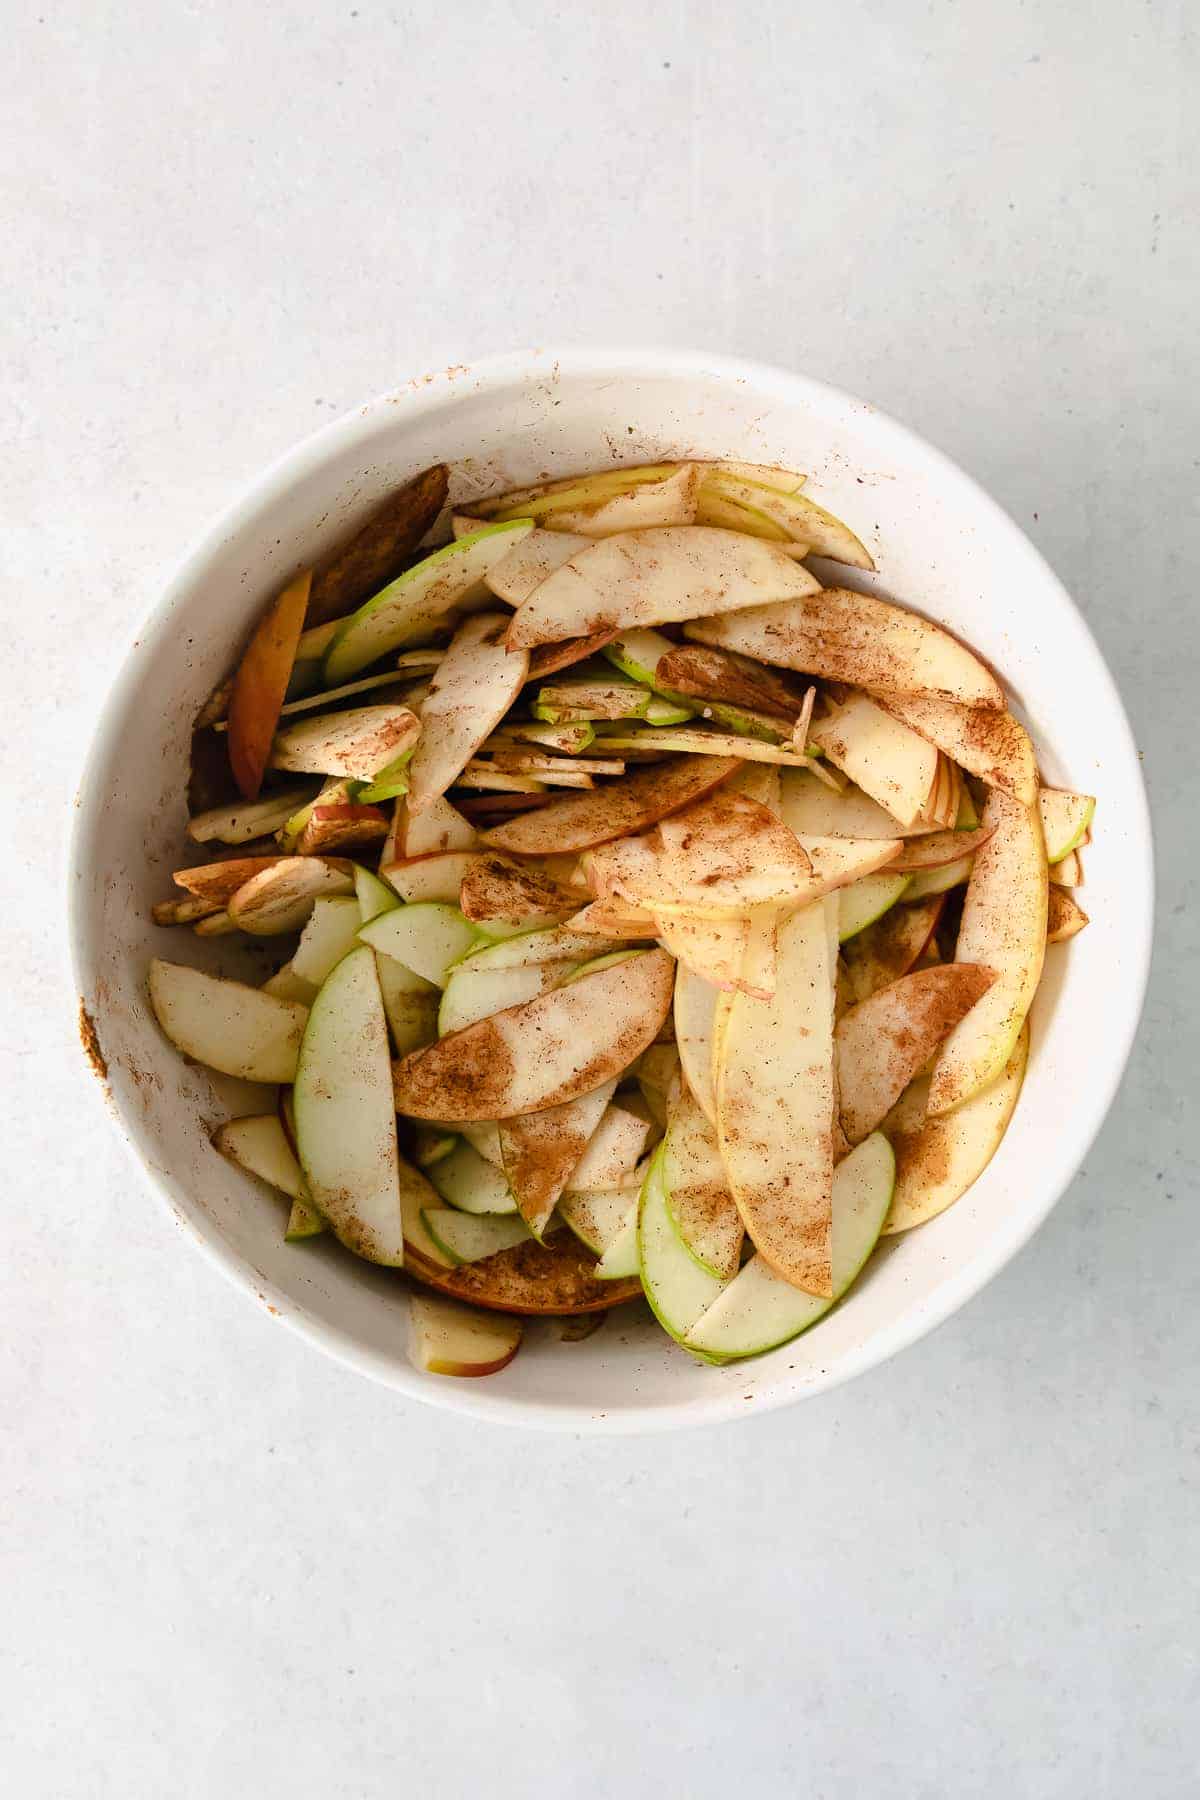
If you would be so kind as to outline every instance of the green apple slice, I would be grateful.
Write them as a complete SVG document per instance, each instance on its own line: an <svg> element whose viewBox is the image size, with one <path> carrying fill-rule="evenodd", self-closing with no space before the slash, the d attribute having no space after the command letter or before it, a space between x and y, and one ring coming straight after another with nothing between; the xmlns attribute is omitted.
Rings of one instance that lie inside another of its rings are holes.
<svg viewBox="0 0 1200 1800"><path fill-rule="evenodd" d="M676 971L674 999L674 1022L677 1046L684 1077L690 1091L711 1125L716 1125L716 1103L712 1074L713 1029L719 990L680 962Z"/></svg>
<svg viewBox="0 0 1200 1800"><path fill-rule="evenodd" d="M663 1146L659 1147L651 1163L641 1190L637 1215L638 1268L647 1300L663 1328L680 1343L721 1292L727 1283L704 1268L685 1246L672 1222L662 1181Z"/></svg>
<svg viewBox="0 0 1200 1800"><path fill-rule="evenodd" d="M839 1164L832 1180L832 1296L827 1298L805 1293L785 1281L758 1255L751 1258L693 1325L683 1340L686 1347L719 1359L758 1356L791 1340L817 1321L849 1290L876 1246L893 1194L895 1163L888 1140L876 1132Z"/></svg>
<svg viewBox="0 0 1200 1800"><path fill-rule="evenodd" d="M351 896L318 898L308 921L303 930L292 960L293 973L300 979L319 987L342 957L355 947L362 918L358 898Z"/></svg>
<svg viewBox="0 0 1200 1800"><path fill-rule="evenodd" d="M231 1161L294 1200L303 1198L305 1194L303 1174L277 1113L250 1116L228 1121L213 1134L213 1146Z"/></svg>
<svg viewBox="0 0 1200 1800"><path fill-rule="evenodd" d="M709 527L687 526L618 533L593 543L540 584L514 615L508 639L514 648L526 648L610 629L654 625L693 618L720 609L723 613L812 593L820 588L815 578L775 546L737 533Z"/></svg>
<svg viewBox="0 0 1200 1800"><path fill-rule="evenodd" d="M889 910L873 925L867 927L847 942L843 955L849 1004L858 1004L906 974L913 968L932 939L942 908L941 896L932 896L911 904L911 888L900 905Z"/></svg>
<svg viewBox="0 0 1200 1800"><path fill-rule="evenodd" d="M468 962L456 964L450 971L438 1013L438 1035L444 1037L508 1007L524 1003L560 985L577 965L569 962L527 964L516 968L476 969Z"/></svg>
<svg viewBox="0 0 1200 1800"><path fill-rule="evenodd" d="M659 1177L667 1209L683 1245L702 1267L721 1280L729 1280L737 1273L744 1234L742 1220L728 1187L725 1170L714 1128L686 1089L678 1097L672 1110L659 1168Z"/></svg>
<svg viewBox="0 0 1200 1800"><path fill-rule="evenodd" d="M444 988L448 980L450 967L468 952L479 939L478 929L451 904L419 903L406 905L380 915L360 928L360 938L384 955L391 957L436 986Z"/></svg>
<svg viewBox="0 0 1200 1800"><path fill-rule="evenodd" d="M458 1377L479 1377L498 1372L511 1362L520 1347L523 1330L523 1320L475 1309L423 1293L410 1295L410 1358L418 1368L430 1373Z"/></svg>
<svg viewBox="0 0 1200 1800"><path fill-rule="evenodd" d="M634 465L588 474L554 479L471 503L474 511L484 518L501 518L509 516L549 519L564 508L590 507L629 491L644 483L657 483L676 472L679 464L665 463L652 465Z"/></svg>
<svg viewBox="0 0 1200 1800"><path fill-rule="evenodd" d="M793 542L804 546L806 551L853 567L872 571L875 566L870 555L857 537L840 519L796 492L784 493L772 484L742 478L723 469L707 472L703 483L704 493L760 512L781 528Z"/></svg>
<svg viewBox="0 0 1200 1800"><path fill-rule="evenodd" d="M1096 805L1094 797L1057 789L1041 788L1038 795L1039 809L1048 862L1052 864L1058 863L1078 847L1091 825Z"/></svg>
<svg viewBox="0 0 1200 1800"><path fill-rule="evenodd" d="M507 648L504 641L511 614L487 612L470 616L459 625L434 676L421 712L420 731L409 769L408 812L415 817L433 800L440 799L505 715L526 681L528 655Z"/></svg>
<svg viewBox="0 0 1200 1800"><path fill-rule="evenodd" d="M481 941L462 962L462 968L473 972L514 968L540 963L578 963L623 947L618 941L602 939L593 934L574 931L565 926L539 929L495 943Z"/></svg>
<svg viewBox="0 0 1200 1800"><path fill-rule="evenodd" d="M381 877L357 863L354 870L355 892L360 911L360 924L366 924L382 914L398 907L401 902L397 892Z"/></svg>
<svg viewBox="0 0 1200 1800"><path fill-rule="evenodd" d="M219 842L234 845L247 843L285 827L297 808L308 805L314 798L313 785L307 784L280 789L254 802L241 802L196 814L187 823L187 836L195 843Z"/></svg>
<svg viewBox="0 0 1200 1800"><path fill-rule="evenodd" d="M465 1121L453 1128L476 1149L478 1153L497 1168L503 1170L503 1157L500 1142L498 1121Z"/></svg>
<svg viewBox="0 0 1200 1800"><path fill-rule="evenodd" d="M531 1233L519 1217L478 1216L452 1209L429 1208L423 1211L422 1218L433 1240L456 1266L481 1260L530 1240Z"/></svg>
<svg viewBox="0 0 1200 1800"><path fill-rule="evenodd" d="M460 1140L448 1155L438 1160L428 1171L429 1180L443 1200L454 1209L470 1214L507 1215L517 1212L517 1202L505 1174L482 1156L470 1143Z"/></svg>
<svg viewBox="0 0 1200 1800"><path fill-rule="evenodd" d="M369 1261L398 1266L404 1261L400 1184L429 1186L416 1171L401 1165L397 1147L387 1029L374 956L365 945L345 956L330 974L313 1003L298 1060L293 1096L298 1154L312 1202L346 1246Z"/></svg>
<svg viewBox="0 0 1200 1800"><path fill-rule="evenodd" d="M537 1113L501 1120L498 1128L505 1173L523 1219L534 1236L541 1238L557 1203L607 1108L617 1085L615 1077L593 1092Z"/></svg>
<svg viewBox="0 0 1200 1800"><path fill-rule="evenodd" d="M507 554L533 530L531 521L519 520L487 526L429 555L401 575L341 624L326 652L323 677L330 686L344 682L376 660L435 632Z"/></svg>
<svg viewBox="0 0 1200 1800"><path fill-rule="evenodd" d="M600 1281L611 1281L628 1279L639 1275L640 1269L638 1219L638 1198L626 1193L627 1210L619 1230L602 1254L594 1270L595 1278Z"/></svg>
<svg viewBox="0 0 1200 1800"><path fill-rule="evenodd" d="M581 1193L567 1192L558 1203L558 1214L585 1247L600 1258L617 1238L629 1218L631 1206L636 1207L636 1194L628 1187Z"/></svg>
<svg viewBox="0 0 1200 1800"><path fill-rule="evenodd" d="M846 942L879 919L908 892L911 877L904 875L885 873L866 876L839 890L839 942Z"/></svg>
<svg viewBox="0 0 1200 1800"><path fill-rule="evenodd" d="M448 1158L458 1146L459 1137L451 1131L443 1132L432 1126L417 1126L414 1133L414 1150L413 1161L418 1168L424 1170L434 1167Z"/></svg>
<svg viewBox="0 0 1200 1800"><path fill-rule="evenodd" d="M275 833L281 852L294 853L311 822L317 806L338 806L356 803L362 783L354 780L331 777L326 780L317 794L308 799L304 805L292 812Z"/></svg>
<svg viewBox="0 0 1200 1800"><path fill-rule="evenodd" d="M304 1242L324 1234L327 1228L323 1219L304 1199L297 1199L292 1202L284 1232L284 1241L288 1243Z"/></svg>
<svg viewBox="0 0 1200 1800"><path fill-rule="evenodd" d="M184 1053L218 1072L248 1080L270 1083L293 1081L300 1045L309 1017L308 1006L274 997L258 989L155 958L150 962L149 992L153 1013L166 1036Z"/></svg>

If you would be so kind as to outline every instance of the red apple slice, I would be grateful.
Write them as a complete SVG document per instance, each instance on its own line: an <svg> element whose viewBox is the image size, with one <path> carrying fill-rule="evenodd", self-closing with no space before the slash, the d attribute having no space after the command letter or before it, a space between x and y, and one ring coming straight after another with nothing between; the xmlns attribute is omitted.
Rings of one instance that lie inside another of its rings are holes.
<svg viewBox="0 0 1200 1800"><path fill-rule="evenodd" d="M347 803L314 806L296 846L299 855L308 855L339 850L362 849L384 841L390 825L387 816L378 806Z"/></svg>
<svg viewBox="0 0 1200 1800"><path fill-rule="evenodd" d="M528 657L507 650L503 642L509 615L484 613L469 617L460 625L434 675L421 712L421 735L410 765L408 811L415 817L433 800L442 796L507 712L527 677Z"/></svg>
<svg viewBox="0 0 1200 1800"><path fill-rule="evenodd" d="M954 963L905 975L844 1014L834 1032L841 1125L850 1144L858 1143L873 1131L958 1022L992 985L991 972L973 965Z"/></svg>
<svg viewBox="0 0 1200 1800"><path fill-rule="evenodd" d="M1024 804L1034 805L1037 793L1037 771L1035 755L1027 733L1011 715L1004 711L959 705L952 701L913 697L885 696L883 702L889 712L927 739L960 766L991 787L1000 788Z"/></svg>
<svg viewBox="0 0 1200 1800"><path fill-rule="evenodd" d="M288 585L261 619L241 660L233 682L228 711L228 757L239 790L247 801L256 799L263 779L303 627L312 581L311 571L305 571Z"/></svg>
<svg viewBox="0 0 1200 1800"><path fill-rule="evenodd" d="M484 834L486 842L497 848L526 855L544 855L582 850L643 830L717 786L739 765L733 758L680 758L621 778L593 792L556 799L536 813L493 827Z"/></svg>

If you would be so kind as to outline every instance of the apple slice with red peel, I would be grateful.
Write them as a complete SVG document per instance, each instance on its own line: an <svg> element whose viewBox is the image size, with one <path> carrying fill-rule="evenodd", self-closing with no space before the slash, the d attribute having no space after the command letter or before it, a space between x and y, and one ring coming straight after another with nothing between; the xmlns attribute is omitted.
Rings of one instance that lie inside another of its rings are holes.
<svg viewBox="0 0 1200 1800"><path fill-rule="evenodd" d="M714 789L739 766L737 758L695 758L684 756L618 779L592 792L561 798L535 812L493 827L483 834L485 842L495 848L525 855L546 855L587 849L643 830Z"/></svg>
<svg viewBox="0 0 1200 1800"><path fill-rule="evenodd" d="M942 1116L925 1116L922 1102L928 1092L928 1078L923 1078L910 1088L884 1124L895 1148L897 1171L895 1192L882 1232L887 1235L910 1229L941 1213L964 1194L980 1176L1000 1144L1016 1106L1026 1067L1030 1031L1027 1023L1022 1026L1005 1064L993 1080L952 1112Z"/></svg>
<svg viewBox="0 0 1200 1800"><path fill-rule="evenodd" d="M982 820L994 833L975 857L956 947L956 960L991 968L997 979L949 1036L934 1068L928 1103L931 1117L950 1112L986 1086L1000 1073L1009 1057L1037 989L1044 959L1048 900L1047 864L1037 806L1026 806L996 788L989 795Z"/></svg>
<svg viewBox="0 0 1200 1800"><path fill-rule="evenodd" d="M1096 802L1094 797L1063 790L1042 787L1038 794L1038 803L1048 861L1053 865L1078 848L1085 839L1094 816Z"/></svg>
<svg viewBox="0 0 1200 1800"><path fill-rule="evenodd" d="M919 960L932 937L944 903L943 897L937 894L911 905L906 903L894 907L847 942L842 953L849 1001L853 1005L860 1003L909 972Z"/></svg>
<svg viewBox="0 0 1200 1800"><path fill-rule="evenodd" d="M412 903L382 913L360 928L360 938L383 955L394 959L416 974L439 987L445 987L451 967L479 942L479 935L475 927L453 905L434 903Z"/></svg>
<svg viewBox="0 0 1200 1800"><path fill-rule="evenodd" d="M541 1238L556 1206L611 1101L616 1085L615 1077L593 1092L535 1114L500 1120L499 1133L504 1169L522 1217L534 1237Z"/></svg>
<svg viewBox="0 0 1200 1800"><path fill-rule="evenodd" d="M475 851L448 851L428 854L380 866L382 874L402 900L411 903L442 903L457 907L463 881L479 853Z"/></svg>
<svg viewBox="0 0 1200 1800"><path fill-rule="evenodd" d="M407 805L411 816L418 816L430 802L441 797L505 715L527 678L528 657L507 649L504 642L510 615L488 612L469 616L458 628L432 679L430 690L421 710L421 734L410 765Z"/></svg>
<svg viewBox="0 0 1200 1800"><path fill-rule="evenodd" d="M378 806L344 802L331 805L314 804L308 821L296 844L297 854L304 855L361 850L382 842L387 836L389 825L387 815Z"/></svg>
<svg viewBox="0 0 1200 1800"><path fill-rule="evenodd" d="M462 913L487 932L496 926L528 932L540 926L565 922L577 909L577 897L532 863L521 862L492 850L479 854L463 874L458 902Z"/></svg>
<svg viewBox="0 0 1200 1800"><path fill-rule="evenodd" d="M293 1081L298 1052L309 1014L307 1006L279 999L249 986L155 958L150 962L149 989L152 1010L166 1036L186 1055L222 1073L248 1080L270 1083Z"/></svg>
<svg viewBox="0 0 1200 1800"><path fill-rule="evenodd" d="M719 990L711 983L699 976L681 961L677 967L674 994L674 1020L677 1046L684 1078L693 1097L712 1126L716 1126L716 1102L713 1084L713 1031Z"/></svg>
<svg viewBox="0 0 1200 1800"><path fill-rule="evenodd" d="M234 892L228 902L228 913L237 928L257 936L271 936L298 930L307 922L317 898L348 894L353 891L353 878L346 868L339 868L322 858L293 856L278 860L274 865L253 876Z"/></svg>
<svg viewBox="0 0 1200 1800"><path fill-rule="evenodd" d="M928 803L940 762L935 747L866 695L860 694L851 697L810 728L810 740L820 747L825 756L901 824L910 828L920 819Z"/></svg>
<svg viewBox="0 0 1200 1800"><path fill-rule="evenodd" d="M397 1063L393 1090L397 1110L413 1117L440 1120L495 1120L545 1110L595 1090L627 1068L655 1038L669 1010L673 986L673 962L658 950L642 952L532 1000L484 1019Z"/></svg>
<svg viewBox="0 0 1200 1800"><path fill-rule="evenodd" d="M593 543L545 579L515 613L508 638L514 648L526 648L615 628L656 625L691 618L719 609L725 611L814 592L819 585L813 576L774 547L736 532L685 525L618 533Z"/></svg>
<svg viewBox="0 0 1200 1800"><path fill-rule="evenodd" d="M764 1002L736 993L729 1004L727 1020L714 1045L718 1138L731 1192L757 1250L783 1278L812 1293L831 1293L831 1197L834 1108L832 1013L833 974L824 904L815 902L781 921L778 940L779 982L775 998Z"/></svg>
<svg viewBox="0 0 1200 1800"><path fill-rule="evenodd" d="M882 697L882 704L898 719L929 740L951 760L989 786L1001 789L1028 806L1034 805L1038 791L1036 758L1027 733L1007 711L959 705L952 701L897 695Z"/></svg>
<svg viewBox="0 0 1200 1800"><path fill-rule="evenodd" d="M303 627L312 583L312 572L304 572L288 585L264 614L243 654L233 681L228 710L228 757L239 790L246 800L256 800L267 765Z"/></svg>
<svg viewBox="0 0 1200 1800"><path fill-rule="evenodd" d="M422 1294L410 1296L410 1356L416 1367L432 1374L460 1377L480 1377L498 1372L513 1360L521 1344L522 1326L518 1320L507 1319Z"/></svg>
<svg viewBox="0 0 1200 1800"><path fill-rule="evenodd" d="M729 1189L715 1130L688 1089L683 1088L672 1107L662 1153L659 1174L667 1209L683 1245L704 1269L721 1280L729 1280L737 1273L744 1234L742 1219Z"/></svg>
<svg viewBox="0 0 1200 1800"><path fill-rule="evenodd" d="M841 1125L850 1144L861 1142L879 1125L906 1087L925 1066L952 1029L993 984L990 970L958 962L907 974L845 1013L836 1026L834 1041Z"/></svg>
<svg viewBox="0 0 1200 1800"><path fill-rule="evenodd" d="M1065 941L1074 936L1088 924L1088 917L1068 891L1061 887L1052 885L1048 894L1047 944Z"/></svg>

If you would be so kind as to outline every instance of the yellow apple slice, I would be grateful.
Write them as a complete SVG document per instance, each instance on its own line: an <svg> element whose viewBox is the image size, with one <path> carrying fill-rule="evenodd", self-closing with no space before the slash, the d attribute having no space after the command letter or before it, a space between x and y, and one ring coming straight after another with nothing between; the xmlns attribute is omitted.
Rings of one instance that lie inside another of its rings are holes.
<svg viewBox="0 0 1200 1800"><path fill-rule="evenodd" d="M546 519L554 530L581 534L593 538L658 527L689 526L695 519L699 469L693 465L684 464L661 480L637 485L628 490L588 506L556 508Z"/></svg>
<svg viewBox="0 0 1200 1800"><path fill-rule="evenodd" d="M934 1067L929 1098L930 1116L951 1112L989 1084L1006 1064L1036 991L1044 960L1048 899L1047 865L1039 815L1035 806L1026 806L996 788L989 795L983 816L983 825L994 828L992 837L976 855L967 889L955 960L990 967L996 978L990 989L950 1034Z"/></svg>
<svg viewBox="0 0 1200 1800"><path fill-rule="evenodd" d="M495 826L484 833L484 841L493 847L524 855L547 855L581 850L641 831L714 788L739 766L736 758L694 758L685 756L626 776L592 792L558 799L537 811Z"/></svg>
<svg viewBox="0 0 1200 1800"><path fill-rule="evenodd" d="M927 805L938 770L938 756L934 747L863 693L851 697L810 728L810 738L831 762L904 826L914 825Z"/></svg>
<svg viewBox="0 0 1200 1800"><path fill-rule="evenodd" d="M764 1001L733 995L723 1035L715 1044L717 1129L729 1186L755 1248L785 1280L816 1294L831 1293L831 1197L834 1109L832 1015L833 982L824 904L814 903L782 920L778 937L778 987L775 999Z"/></svg>
<svg viewBox="0 0 1200 1800"><path fill-rule="evenodd" d="M677 1047L684 1078L693 1097L712 1126L716 1126L716 1101L713 1083L713 1061L712 1052L714 1025L719 990L680 961L676 970L674 997L674 1021Z"/></svg>
<svg viewBox="0 0 1200 1800"><path fill-rule="evenodd" d="M716 1132L689 1090L684 1088L671 1109L659 1171L666 1207L683 1245L704 1269L723 1281L737 1274L744 1232L741 1216L730 1192Z"/></svg>
<svg viewBox="0 0 1200 1800"><path fill-rule="evenodd" d="M212 1138L213 1146L231 1161L293 1199L304 1199L306 1192L302 1172L277 1113L270 1113L231 1120L217 1129Z"/></svg>
<svg viewBox="0 0 1200 1800"><path fill-rule="evenodd" d="M885 1235L907 1230L941 1213L969 1189L988 1164L1000 1144L1016 1106L1027 1063L1029 1032L1027 1023L1021 1029L1003 1067L993 1080L951 1113L939 1117L924 1116L923 1101L927 1101L928 1077L913 1084L884 1125L895 1148L897 1168L896 1188L883 1229Z"/></svg>
<svg viewBox="0 0 1200 1800"><path fill-rule="evenodd" d="M595 542L545 579L516 612L508 633L512 648L524 648L621 627L653 626L811 593L819 590L817 579L774 546L742 534L710 527L686 526L622 532Z"/></svg>
<svg viewBox="0 0 1200 1800"><path fill-rule="evenodd" d="M643 951L534 999L481 1020L398 1062L393 1073L396 1109L412 1117L440 1120L495 1120L543 1110L593 1091L628 1067L656 1037L671 1005L674 965L666 952Z"/></svg>
<svg viewBox="0 0 1200 1800"><path fill-rule="evenodd" d="M1047 944L1064 941L1074 936L1088 924L1088 917L1068 891L1061 887L1052 885L1048 897Z"/></svg>
<svg viewBox="0 0 1200 1800"><path fill-rule="evenodd" d="M955 1026L993 983L990 970L958 962L907 974L843 1014L835 1029L835 1053L841 1125L849 1143L855 1144L870 1135Z"/></svg>
<svg viewBox="0 0 1200 1800"><path fill-rule="evenodd" d="M435 674L421 710L420 737L410 763L407 803L410 816L418 816L426 805L442 796L504 716L526 680L528 655L506 648L504 639L511 615L488 611L468 617L458 628Z"/></svg>
<svg viewBox="0 0 1200 1800"><path fill-rule="evenodd" d="M277 998L254 988L155 958L150 962L149 989L152 1010L165 1035L186 1055L222 1073L248 1080L272 1083L292 1082L301 1040L310 1011L305 1005Z"/></svg>
<svg viewBox="0 0 1200 1800"><path fill-rule="evenodd" d="M1027 733L1008 712L985 707L971 707L946 700L886 694L882 700L888 711L938 748L955 763L991 787L999 788L1030 807L1036 802L1038 786L1035 754Z"/></svg>
<svg viewBox="0 0 1200 1800"><path fill-rule="evenodd" d="M595 1091L542 1111L499 1121L499 1135L505 1173L522 1217L534 1237L541 1238L556 1206L611 1101L616 1085L615 1076Z"/></svg>
<svg viewBox="0 0 1200 1800"><path fill-rule="evenodd" d="M520 1346L523 1328L520 1320L488 1313L425 1295L415 1294L410 1297L410 1356L415 1365L429 1373L460 1377L480 1377L498 1372L512 1361Z"/></svg>
<svg viewBox="0 0 1200 1800"><path fill-rule="evenodd" d="M1038 803L1048 860L1053 865L1077 849L1084 840L1094 816L1096 802L1093 796L1042 787L1038 794Z"/></svg>
<svg viewBox="0 0 1200 1800"><path fill-rule="evenodd" d="M871 570L875 567L873 560L858 538L841 520L795 491L786 494L774 485L734 474L728 467L706 471L702 487L702 506L712 504L713 499L764 515L806 553L810 553L854 567Z"/></svg>

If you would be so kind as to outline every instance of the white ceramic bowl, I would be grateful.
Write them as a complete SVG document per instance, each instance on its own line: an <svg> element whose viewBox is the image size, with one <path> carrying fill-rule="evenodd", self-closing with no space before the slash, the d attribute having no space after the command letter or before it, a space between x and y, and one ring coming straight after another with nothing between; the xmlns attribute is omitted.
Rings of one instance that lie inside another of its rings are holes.
<svg viewBox="0 0 1200 1800"><path fill-rule="evenodd" d="M137 641L103 712L79 799L70 876L71 927L78 989L107 1062L110 1109L131 1152L181 1226L247 1292L346 1363L420 1400L497 1420L568 1430L646 1430L739 1417L821 1391L880 1362L948 1317L1005 1264L1047 1214L1078 1168L1117 1089L1139 1017L1151 943L1153 853L1137 753L1113 682L1079 613L1054 575L1011 520L959 468L875 408L798 375L695 353L538 352L420 378L329 425L279 461L228 509L191 552ZM191 716L230 663L256 610L298 568L321 556L384 491L435 459L455 464L459 497L612 462L643 462L691 455L774 462L810 471L810 491L858 530L878 559L876 587L949 625L997 667L1034 734L1046 778L1100 796L1094 839L1087 851L1087 932L1050 956L1033 1015L1032 1060L1015 1118L994 1161L970 1193L939 1219L887 1243L847 1301L806 1336L759 1360L721 1370L696 1365L652 1324L619 1311L592 1340L564 1346L551 1325L532 1326L519 1356L502 1374L474 1382L423 1375L407 1361L404 1284L323 1242L294 1248L282 1242L283 1207L209 1147L213 1122L255 1105L256 1095L183 1062L156 1029L145 995L146 962L155 952L235 973L254 952L154 928L148 912L185 856L183 795Z"/></svg>

